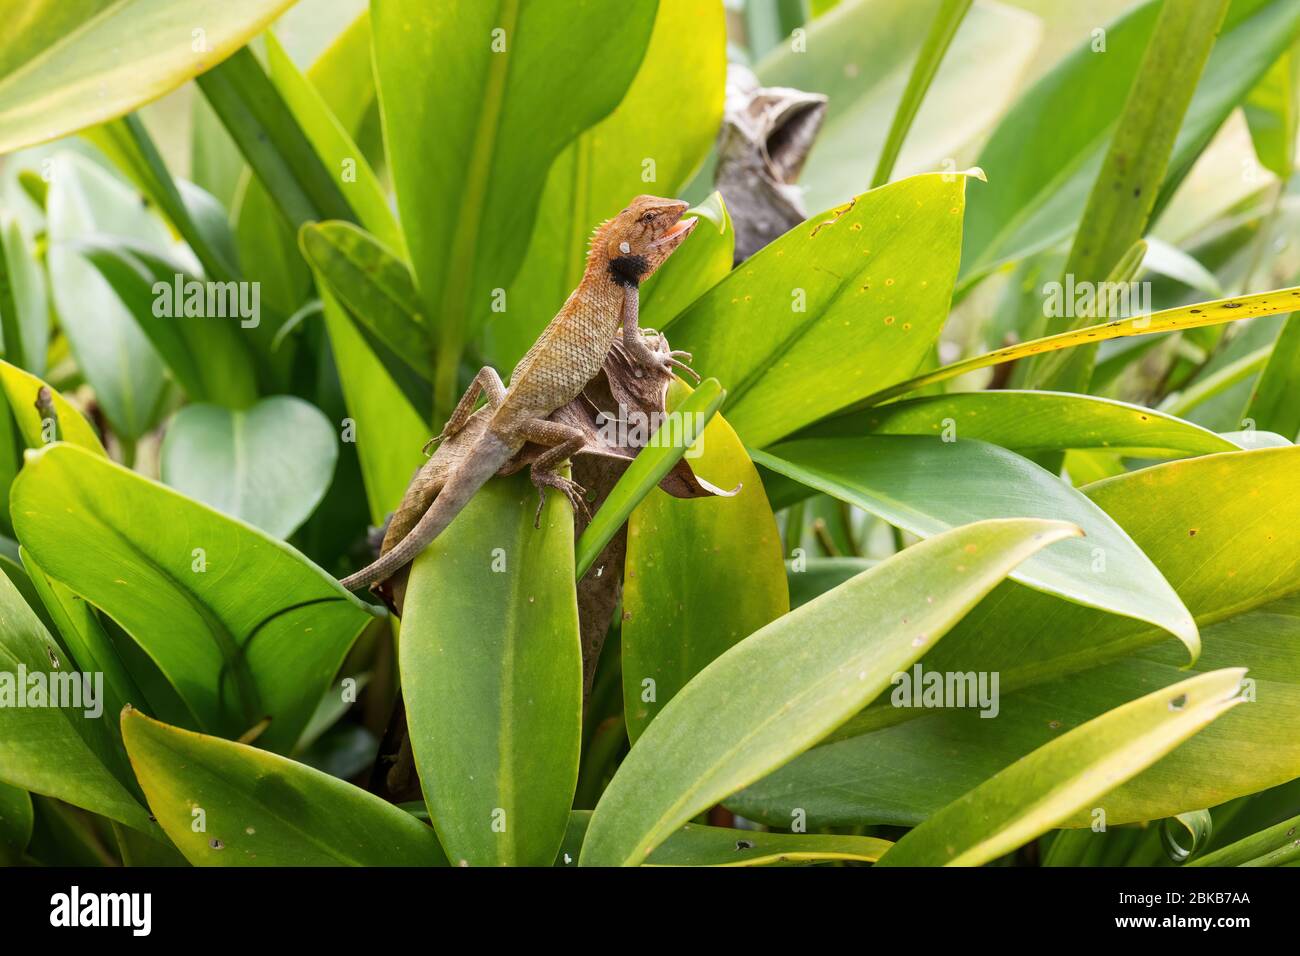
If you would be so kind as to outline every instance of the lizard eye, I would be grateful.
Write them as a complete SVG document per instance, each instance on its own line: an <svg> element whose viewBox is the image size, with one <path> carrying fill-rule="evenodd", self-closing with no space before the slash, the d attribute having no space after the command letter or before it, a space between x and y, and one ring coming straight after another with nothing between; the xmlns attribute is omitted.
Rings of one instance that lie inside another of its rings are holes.
<svg viewBox="0 0 1300 956"><path fill-rule="evenodd" d="M644 214L640 217L640 221L644 223L650 223L655 217L655 213L652 212Z"/></svg>

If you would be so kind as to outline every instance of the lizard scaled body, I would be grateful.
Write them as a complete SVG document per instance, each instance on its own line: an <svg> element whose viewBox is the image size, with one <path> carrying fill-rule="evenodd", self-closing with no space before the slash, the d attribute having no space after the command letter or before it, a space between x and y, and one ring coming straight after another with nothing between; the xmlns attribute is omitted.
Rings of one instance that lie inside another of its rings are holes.
<svg viewBox="0 0 1300 956"><path fill-rule="evenodd" d="M582 280L515 369L507 388L493 368L483 367L454 410L437 441L457 433L473 415L480 395L484 393L491 416L482 434L457 465L419 521L399 543L372 564L341 581L344 588L357 589L381 582L408 563L448 526L481 487L530 441L549 449L531 465L530 476L541 496L549 486L565 494L577 510L585 507L581 489L556 469L582 446L585 435L578 429L547 417L576 398L601 369L615 333L621 324L624 344L630 357L644 367L679 365L678 354L657 353L642 340L638 322L638 284L653 273L693 230L697 220L681 221L687 203L640 195L623 211L600 226L594 235Z"/></svg>

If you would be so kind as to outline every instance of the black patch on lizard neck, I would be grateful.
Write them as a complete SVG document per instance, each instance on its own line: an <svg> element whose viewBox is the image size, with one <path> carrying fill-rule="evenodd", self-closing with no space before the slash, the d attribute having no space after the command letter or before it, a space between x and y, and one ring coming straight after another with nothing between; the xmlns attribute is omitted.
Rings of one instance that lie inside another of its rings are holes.
<svg viewBox="0 0 1300 956"><path fill-rule="evenodd" d="M611 260L608 268L612 279L616 284L626 287L633 287L638 286L641 279L648 270L649 264L646 257L638 255L623 255Z"/></svg>

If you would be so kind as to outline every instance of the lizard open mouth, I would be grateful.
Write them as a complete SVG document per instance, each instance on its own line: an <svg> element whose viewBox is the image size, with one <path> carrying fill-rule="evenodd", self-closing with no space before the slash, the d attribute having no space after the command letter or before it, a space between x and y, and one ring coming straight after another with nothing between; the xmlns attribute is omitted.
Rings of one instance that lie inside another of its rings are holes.
<svg viewBox="0 0 1300 956"><path fill-rule="evenodd" d="M657 247L666 244L680 242L698 225L698 217L689 219L681 219L668 229L664 235L652 244Z"/></svg>

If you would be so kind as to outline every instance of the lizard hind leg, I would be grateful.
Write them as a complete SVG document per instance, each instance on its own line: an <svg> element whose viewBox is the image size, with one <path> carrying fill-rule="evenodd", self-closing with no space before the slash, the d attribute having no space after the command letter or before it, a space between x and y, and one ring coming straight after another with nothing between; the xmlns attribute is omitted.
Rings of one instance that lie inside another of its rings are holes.
<svg viewBox="0 0 1300 956"><path fill-rule="evenodd" d="M440 433L425 444L423 451L428 456L431 447L438 442L455 435L463 428L474 412L480 394L486 394L487 407L494 410L501 405L506 396L507 390L497 371L489 366L484 366L477 374L460 400Z"/></svg>
<svg viewBox="0 0 1300 956"><path fill-rule="evenodd" d="M565 495L576 514L580 514L589 520L590 512L585 499L586 490L574 481L559 474L556 469L580 450L585 442L585 435L579 430L571 426L543 419L534 419L526 424L522 431L528 441L547 446L548 450L534 461L530 469L530 477L539 494L539 502L535 517L535 527L540 528L541 517L545 502L545 488L552 488Z"/></svg>

